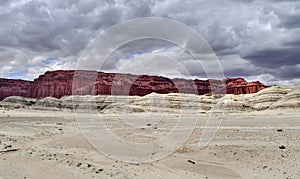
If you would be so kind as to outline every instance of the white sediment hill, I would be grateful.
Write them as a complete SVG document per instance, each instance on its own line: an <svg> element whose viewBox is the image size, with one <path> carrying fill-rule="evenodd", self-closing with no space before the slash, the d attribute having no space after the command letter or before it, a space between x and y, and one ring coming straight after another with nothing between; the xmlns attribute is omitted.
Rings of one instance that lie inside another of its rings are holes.
<svg viewBox="0 0 300 179"><path fill-rule="evenodd" d="M86 111L96 110L101 113L138 112L160 112L164 111L177 113L181 110L199 110L202 114L214 109L222 110L229 112L257 111L282 109L295 111L300 109L300 86L292 87L285 87L273 86L254 94L235 95L231 94L221 95L216 94L214 95L209 94L200 96L191 94L169 93L171 94L160 94L152 93L143 97L137 96L109 96L105 95L91 96L66 96L59 99L48 97L41 99L36 99L13 96L7 98L0 102L0 107L15 109L17 108L36 109L45 110L43 109L60 110L71 110L76 109Z"/></svg>

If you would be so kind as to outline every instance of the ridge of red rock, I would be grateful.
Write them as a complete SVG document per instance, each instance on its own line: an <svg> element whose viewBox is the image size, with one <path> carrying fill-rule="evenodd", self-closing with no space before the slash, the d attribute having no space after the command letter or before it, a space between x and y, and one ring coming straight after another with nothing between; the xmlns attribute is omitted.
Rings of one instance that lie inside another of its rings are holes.
<svg viewBox="0 0 300 179"><path fill-rule="evenodd" d="M2 100L9 96L17 96L30 97L30 93L29 92L33 83L34 82L22 80L16 80L0 78L0 100Z"/></svg>
<svg viewBox="0 0 300 179"><path fill-rule="evenodd" d="M254 82L248 82L242 78L229 78L222 80L201 80L171 79L159 76L140 75L108 73L94 71L74 70L59 70L55 71L47 72L36 79L32 82L30 81L6 79L0 78L0 101L9 96L20 96L34 98L53 97L58 98L69 95L96 95L100 94L109 95L134 95L143 96L153 92L162 94L169 93L183 93L198 94L200 95L210 93L213 85L214 93L242 94L255 93L267 87L258 81Z"/></svg>

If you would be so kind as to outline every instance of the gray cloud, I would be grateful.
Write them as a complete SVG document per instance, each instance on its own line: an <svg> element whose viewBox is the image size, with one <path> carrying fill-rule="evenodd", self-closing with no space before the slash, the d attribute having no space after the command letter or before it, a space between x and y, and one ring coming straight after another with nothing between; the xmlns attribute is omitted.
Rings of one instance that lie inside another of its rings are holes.
<svg viewBox="0 0 300 179"><path fill-rule="evenodd" d="M12 74L20 72L25 73L22 77L31 79L38 74L48 70L75 68L77 60L87 46L99 33L103 32L113 25L128 19L152 16L170 18L186 24L201 34L211 46L218 56L226 76L241 76L248 79L265 78L268 85L275 81L280 84L298 84L299 80L300 35L300 2L291 0L280 1L272 0L256 0L248 1L236 0L226 1L218 0L206 1L153 0L149 1L139 0L69 0L65 1L53 0L10 0L12 1L0 1L0 77L17 77ZM109 71L113 70L118 71L121 64L126 62L125 55L139 51L144 52L133 60L144 60L148 62L154 59L148 53L160 49L159 55L179 53L173 49L174 45L148 40L148 41L128 43L117 50L103 66L103 70ZM192 77L203 77L205 69L195 65L190 56L179 54L176 59L177 62L181 61L184 67L190 71ZM172 76L171 72L166 69L170 66L166 63L157 63L153 61L152 68L156 68L163 76L164 70L167 75ZM131 64L126 66L127 72L137 72ZM175 31L169 30L170 36L181 36ZM57 58L49 63L43 63L47 58ZM161 27L148 27L144 27L158 29ZM185 74L179 70L178 74ZM146 70L147 66L142 69Z"/></svg>

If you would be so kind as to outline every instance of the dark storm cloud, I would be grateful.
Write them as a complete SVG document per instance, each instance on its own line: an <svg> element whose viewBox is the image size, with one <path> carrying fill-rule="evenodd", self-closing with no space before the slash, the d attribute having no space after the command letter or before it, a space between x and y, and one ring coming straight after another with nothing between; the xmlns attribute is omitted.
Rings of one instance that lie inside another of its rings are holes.
<svg viewBox="0 0 300 179"><path fill-rule="evenodd" d="M299 28L300 26L300 20L299 22L300 16L300 12L299 14L287 16L288 17L283 17L282 24L280 25L284 28Z"/></svg>
<svg viewBox="0 0 300 179"><path fill-rule="evenodd" d="M266 49L261 51L257 51L254 53L250 55L242 57L245 59L248 59L253 63L258 66L268 68L277 68L286 65L290 65L299 64L300 62L300 55L299 48L284 48L280 49Z"/></svg>
<svg viewBox="0 0 300 179"><path fill-rule="evenodd" d="M24 66L28 68L28 74L34 76L47 70L73 68L76 66L76 61L85 48L93 38L113 25L129 19L151 16L163 17L173 19L183 23L200 33L204 37L220 59L226 76L243 76L253 80L256 76L270 80L278 79L289 80L296 84L300 77L299 73L300 23L300 2L291 0L278 1L274 0L253 0L249 1L237 0L225 1L219 0L205 1L192 0L188 1L170 0L153 0L149 1L137 0L69 0L65 1L55 0L10 0L12 1L0 1L0 77L8 77L12 72L24 70ZM162 50L157 55L175 54L175 50L166 44L148 41L143 43L129 43L123 46L110 57L110 61L105 64L103 70L118 70L119 61L125 55L135 51L141 51L145 54L139 54L139 59L146 58L150 61L153 59L148 56L151 51ZM195 65L193 61L178 55L184 65L195 77L203 75L203 69ZM163 71L168 68L168 64L160 64L152 67L159 68ZM48 58L56 58L47 65L41 62ZM169 30L170 36L178 36L175 31ZM146 27L159 30L160 27ZM283 84L291 84L284 81ZM135 66L127 66L133 68Z"/></svg>
<svg viewBox="0 0 300 179"><path fill-rule="evenodd" d="M230 53L234 53L233 50L236 46L237 48L239 44L238 40L233 37L233 34L231 30L227 31L224 27L221 27L218 23L214 23L214 24L209 25L205 34L204 34L207 39L209 40L208 42L217 54L223 54L221 55L228 54L228 52L225 52L229 50L229 55ZM218 37L219 38L215 38L217 33Z"/></svg>

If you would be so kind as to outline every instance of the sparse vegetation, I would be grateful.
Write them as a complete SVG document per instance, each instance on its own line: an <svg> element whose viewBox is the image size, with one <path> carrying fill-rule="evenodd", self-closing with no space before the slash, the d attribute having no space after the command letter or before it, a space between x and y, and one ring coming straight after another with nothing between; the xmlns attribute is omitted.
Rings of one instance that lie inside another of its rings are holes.
<svg viewBox="0 0 300 179"><path fill-rule="evenodd" d="M186 153L194 151L190 148L184 146L176 150L176 153Z"/></svg>

